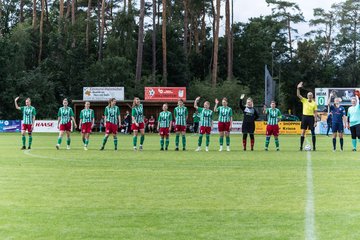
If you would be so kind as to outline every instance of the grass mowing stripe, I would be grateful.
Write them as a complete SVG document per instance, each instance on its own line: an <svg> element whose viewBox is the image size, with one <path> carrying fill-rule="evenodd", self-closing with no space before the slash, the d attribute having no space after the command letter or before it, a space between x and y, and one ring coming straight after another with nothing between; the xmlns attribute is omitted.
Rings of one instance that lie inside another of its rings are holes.
<svg viewBox="0 0 360 240"><path fill-rule="evenodd" d="M307 153L307 178L306 176L307 182L307 187L306 206L306 210L305 216L306 214L305 225L305 236L307 240L314 240L316 239L315 230L315 213L314 198L313 183L312 162L311 153L309 150ZM308 140L307 139L307 144L309 144Z"/></svg>

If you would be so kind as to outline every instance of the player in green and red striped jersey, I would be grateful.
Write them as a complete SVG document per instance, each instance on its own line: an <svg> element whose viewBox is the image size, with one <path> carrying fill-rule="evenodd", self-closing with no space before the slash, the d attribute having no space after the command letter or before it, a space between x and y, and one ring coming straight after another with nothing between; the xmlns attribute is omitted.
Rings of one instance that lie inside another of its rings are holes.
<svg viewBox="0 0 360 240"><path fill-rule="evenodd" d="M31 149L32 141L32 133L34 126L36 114L36 109L32 106L31 105L31 99L27 98L25 101L26 106L19 107L17 102L19 98L20 97L16 97L14 103L15 101L15 105L16 109L21 111L23 115L21 132L22 138L22 142L23 146L22 146L21 150L25 150L26 148L26 136L25 138L26 131L28 132L29 140L28 149Z"/></svg>
<svg viewBox="0 0 360 240"><path fill-rule="evenodd" d="M222 101L222 106L218 107L219 101L218 99L215 99L215 103L214 112L218 112L219 113L218 124L218 128L220 136L219 139L220 147L219 151L223 151L223 146L224 134L226 138L227 151L230 151L230 132L232 127L233 115L232 109L228 106L228 102L227 98L223 98Z"/></svg>
<svg viewBox="0 0 360 240"><path fill-rule="evenodd" d="M161 146L160 150L163 151L164 149L164 138L166 138L165 150L167 151L168 150L169 142L169 134L171 130L172 115L171 112L168 111L168 105L169 104L165 103L162 108L163 110L159 115L158 120L157 129L159 133L160 137L160 146Z"/></svg>
<svg viewBox="0 0 360 240"><path fill-rule="evenodd" d="M139 98L135 97L133 101L132 110L132 129L134 134L133 137L133 147L136 152L137 148L137 140L139 130L141 134L140 141L139 150L142 151L143 149L143 145L145 137L145 133L144 114L143 106L141 103Z"/></svg>
<svg viewBox="0 0 360 240"><path fill-rule="evenodd" d="M175 123L175 130L176 134L175 143L176 146L175 151L178 151L179 149L179 144L180 132L182 136L182 138L183 151L187 150L186 149L186 135L185 137L186 131L188 114L188 110L184 105L184 103L182 99L179 99L178 102L178 106L174 109Z"/></svg>
<svg viewBox="0 0 360 240"><path fill-rule="evenodd" d="M67 138L67 148L69 151L70 147L71 139L70 137L72 129L72 121L76 130L77 126L75 121L74 114L74 113L71 107L68 106L68 100L65 98L63 101L63 107L59 108L58 115L58 129L60 130L59 135L57 142L56 149L60 150L60 147L64 133L66 132Z"/></svg>
<svg viewBox="0 0 360 240"><path fill-rule="evenodd" d="M80 117L79 128L81 129L82 137L84 145L84 150L89 150L87 149L89 142L89 137L93 127L94 127L95 119L94 112L91 108L90 110L90 102L86 102L85 104L85 108L80 112Z"/></svg>
<svg viewBox="0 0 360 240"><path fill-rule="evenodd" d="M101 151L104 150L107 141L110 134L113 134L115 151L117 151L117 147L118 143L117 137L118 129L121 125L121 121L120 110L118 106L116 106L116 99L114 98L110 98L112 99L109 99L108 105L105 109L104 113L105 131L105 135L103 141L102 146L100 149Z"/></svg>
<svg viewBox="0 0 360 240"><path fill-rule="evenodd" d="M270 142L271 135L274 135L275 140L276 150L279 151L279 142L278 138L279 134L279 127L278 123L281 119L282 115L280 111L276 106L276 105L275 101L271 101L271 108L266 108L266 106L264 106L263 113L267 115L267 124L266 133L265 150L268 151L269 142Z"/></svg>
<svg viewBox="0 0 360 240"><path fill-rule="evenodd" d="M198 112L200 116L200 133L198 141L198 147L195 151L201 151L201 147L202 143L203 135L206 134L206 151L209 151L209 147L211 130L213 125L213 111L209 109L210 107L210 102L206 101L205 100L204 107L205 108L198 107L198 102L200 99L200 97L197 97L194 103L194 107Z"/></svg>

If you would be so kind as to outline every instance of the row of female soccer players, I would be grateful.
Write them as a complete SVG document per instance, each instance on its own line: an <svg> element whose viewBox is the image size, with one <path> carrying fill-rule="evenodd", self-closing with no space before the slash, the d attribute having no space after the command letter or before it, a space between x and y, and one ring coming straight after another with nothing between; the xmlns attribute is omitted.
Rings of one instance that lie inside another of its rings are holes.
<svg viewBox="0 0 360 240"><path fill-rule="evenodd" d="M206 138L206 151L209 151L210 135L213 124L213 112L218 112L219 145L220 145L219 151L223 151L224 137L226 142L226 150L230 152L230 134L233 118L233 111L228 105L228 100L223 98L219 107L219 100L215 98L215 105L212 111L210 108L210 101L205 101L203 107L199 107L198 103L201 97L197 97L194 103L194 108L197 109L200 115L200 131L197 151L201 151L201 148L204 134ZM162 108L163 111L159 114L157 128L160 135L160 150L168 150L169 144L169 134L171 130L171 124L174 115L175 121L175 130L176 134L175 141L175 150L178 151L180 143L180 135L182 142L182 149L186 151L186 129L188 114L187 108L184 104L183 100L179 99L173 114L168 111L168 105L165 103ZM117 135L121 122L120 110L116 103L116 99L112 98L106 108L104 113L105 119L105 133L100 150L104 150L109 136L113 134L114 147L117 151L118 144ZM240 100L240 108L244 113L244 117L242 129L243 133L243 147L246 151L247 137L250 134L251 150L254 150L254 141L255 121L258 117L258 113L253 106L252 98L248 98L244 106L243 101L245 95L241 95ZM70 135L73 122L75 128L77 128L72 108L68 106L68 99L63 99L63 105L58 112L58 120L59 136L57 141L56 148L60 149L63 137L66 133L67 138L66 145L67 149L70 149L71 140ZM132 109L132 116L133 146L134 150L142 150L145 138L143 107L139 98L134 98ZM23 116L22 133L22 139L23 145L22 149L26 149L26 144L25 133L28 132L29 136L29 149L31 148L32 138L32 132L36 115L36 111L28 97L25 102L25 106L19 107L17 103L19 98L15 98L15 104L16 108L22 111ZM94 124L94 112L90 107L90 103L86 101L84 109L80 112L80 120L79 127L81 130L84 146L84 150L87 150L90 134ZM140 140L139 147L137 147L138 139L140 133Z"/></svg>

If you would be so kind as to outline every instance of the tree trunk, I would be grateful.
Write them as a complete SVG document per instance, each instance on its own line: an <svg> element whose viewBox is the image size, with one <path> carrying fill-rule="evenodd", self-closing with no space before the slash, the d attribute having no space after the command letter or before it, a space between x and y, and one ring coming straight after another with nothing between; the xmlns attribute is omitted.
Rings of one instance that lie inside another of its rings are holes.
<svg viewBox="0 0 360 240"><path fill-rule="evenodd" d="M220 6L221 2L220 0L216 0L216 5L215 24L214 42L213 53L213 59L212 78L212 87L216 87L217 83L218 57L218 52L219 36L219 32L220 14Z"/></svg>
<svg viewBox="0 0 360 240"><path fill-rule="evenodd" d="M234 37L233 33L234 19L234 0L231 0L231 25L230 29L231 39L231 52L230 50L231 54L231 75L232 79L234 77L233 74L234 57L234 40L233 35Z"/></svg>
<svg viewBox="0 0 360 240"><path fill-rule="evenodd" d="M91 9L91 5L92 1L90 0L88 0L87 16L86 25L86 52L88 56L90 52L90 25Z"/></svg>
<svg viewBox="0 0 360 240"><path fill-rule="evenodd" d="M198 21L198 17L197 17L195 18L194 19L193 23L194 39L195 51L196 53L200 53L199 48L199 36Z"/></svg>
<svg viewBox="0 0 360 240"><path fill-rule="evenodd" d="M187 50L188 34L188 5L187 7L188 3L187 1L189 0L183 0L184 14L184 34L183 49L185 56L186 58L187 56Z"/></svg>
<svg viewBox="0 0 360 240"><path fill-rule="evenodd" d="M136 70L135 82L136 86L139 85L139 84L141 80L142 64L143 50L144 30L144 26L145 8L145 0L140 0L140 9L139 24L138 43L137 55Z"/></svg>
<svg viewBox="0 0 360 240"><path fill-rule="evenodd" d="M24 4L24 0L20 0L20 11L19 22L22 23L24 22L24 10L23 12Z"/></svg>
<svg viewBox="0 0 360 240"><path fill-rule="evenodd" d="M225 27L225 31L227 43L227 78L228 80L232 79L232 66L231 51L232 53L231 46L232 38L231 34L230 25L230 0L226 0L225 5L225 12L226 20Z"/></svg>
<svg viewBox="0 0 360 240"><path fill-rule="evenodd" d="M34 30L36 27L37 10L36 7L36 0L33 0L33 11L32 26Z"/></svg>
<svg viewBox="0 0 360 240"><path fill-rule="evenodd" d="M98 60L101 61L102 61L103 57L103 42L104 38L105 20L105 0L102 0L101 7L101 23L100 34L99 45L99 49Z"/></svg>
<svg viewBox="0 0 360 240"><path fill-rule="evenodd" d="M43 47L43 24L44 20L45 4L45 0L42 0L41 3L41 10L40 27L40 37L39 35L40 40L39 45L39 50L38 61L39 65L41 63Z"/></svg>
<svg viewBox="0 0 360 240"><path fill-rule="evenodd" d="M76 10L76 0L72 0L72 4L71 9L72 7L71 15L71 19L72 27L74 27L76 22L75 16ZM73 29L73 37L72 48L75 48L76 42L75 33L75 29Z"/></svg>
<svg viewBox="0 0 360 240"><path fill-rule="evenodd" d="M2 1L3 0L0 0L0 19L2 19L3 14L2 10L3 12L2 8L2 4L3 6ZM4 36L3 35L3 26L0 26L0 37Z"/></svg>
<svg viewBox="0 0 360 240"><path fill-rule="evenodd" d="M288 16L287 21L287 26L288 30L289 42L290 55L290 59L294 58L293 57L292 41L291 30L290 22L290 18Z"/></svg>
<svg viewBox="0 0 360 240"><path fill-rule="evenodd" d="M204 50L206 41L206 24L205 20L206 16L205 5L205 0L203 0L202 11L201 29L201 51L203 54Z"/></svg>
<svg viewBox="0 0 360 240"><path fill-rule="evenodd" d="M131 14L132 12L132 4L131 0L128 0L128 14ZM125 0L125 1L126 1L127 0Z"/></svg>
<svg viewBox="0 0 360 240"><path fill-rule="evenodd" d="M157 32L156 23L156 15L157 13L156 8L157 8L156 4L156 0L153 0L153 17L152 22L153 26L152 39L152 70L153 84L155 84L156 80L156 36Z"/></svg>
<svg viewBox="0 0 360 240"><path fill-rule="evenodd" d="M162 10L162 50L163 68L163 82L164 86L167 86L167 48L166 43L167 45L166 36L166 22L167 24L166 13L167 9L166 0L162 0L163 9Z"/></svg>
<svg viewBox="0 0 360 240"><path fill-rule="evenodd" d="M59 5L59 21L63 21L62 20L64 16L64 0L60 0Z"/></svg>
<svg viewBox="0 0 360 240"><path fill-rule="evenodd" d="M157 28L159 28L160 24L160 13L159 15L160 11L160 6L162 2L162 1L159 0L157 6Z"/></svg>
<svg viewBox="0 0 360 240"><path fill-rule="evenodd" d="M49 24L50 24L49 19L48 3L48 0L45 0L45 4L46 18L46 23Z"/></svg>

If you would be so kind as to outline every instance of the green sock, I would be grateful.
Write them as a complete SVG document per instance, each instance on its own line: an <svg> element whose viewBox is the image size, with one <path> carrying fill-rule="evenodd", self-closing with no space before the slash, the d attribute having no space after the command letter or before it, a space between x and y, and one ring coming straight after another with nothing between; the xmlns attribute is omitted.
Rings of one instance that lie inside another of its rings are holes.
<svg viewBox="0 0 360 240"><path fill-rule="evenodd" d="M86 138L82 138L83 144L86 144Z"/></svg>
<svg viewBox="0 0 360 240"><path fill-rule="evenodd" d="M71 138L67 138L67 145L70 146L71 142Z"/></svg>
<svg viewBox="0 0 360 240"><path fill-rule="evenodd" d="M104 147L107 142L108 139L108 135L106 138L106 135L103 139L102 147L103 146Z"/></svg>
<svg viewBox="0 0 360 240"><path fill-rule="evenodd" d="M180 135L178 134L176 134L175 143L175 144L178 149L179 143L179 139Z"/></svg>
<svg viewBox="0 0 360 240"><path fill-rule="evenodd" d="M145 139L145 135L141 135L140 140L140 145L143 145Z"/></svg>
<svg viewBox="0 0 360 240"><path fill-rule="evenodd" d="M169 138L166 138L166 142L165 140L166 144L165 146L166 146L167 149L169 145L170 140L169 142Z"/></svg>
<svg viewBox="0 0 360 240"><path fill-rule="evenodd" d="M357 142L356 139L352 139L353 150L354 148L355 150L357 146Z"/></svg>
<svg viewBox="0 0 360 240"><path fill-rule="evenodd" d="M221 147L222 145L223 147L224 137L219 137L219 141Z"/></svg>
<svg viewBox="0 0 360 240"><path fill-rule="evenodd" d="M133 136L133 146L136 147L137 145L137 136Z"/></svg>
<svg viewBox="0 0 360 240"><path fill-rule="evenodd" d="M58 139L57 144L60 145L61 145L62 139L62 137L58 137Z"/></svg>
<svg viewBox="0 0 360 240"><path fill-rule="evenodd" d="M208 134L206 134L206 145L208 148L210 141L210 135Z"/></svg>
<svg viewBox="0 0 360 240"><path fill-rule="evenodd" d="M182 144L185 149L186 146L186 136L184 135L182 135Z"/></svg>
<svg viewBox="0 0 360 240"><path fill-rule="evenodd" d="M164 139L162 138L160 138L160 145L162 149L164 146Z"/></svg>
<svg viewBox="0 0 360 240"><path fill-rule="evenodd" d="M31 147L32 143L32 136L30 134L29 139L29 147Z"/></svg>
<svg viewBox="0 0 360 240"><path fill-rule="evenodd" d="M26 137L24 136L22 136L22 142L23 146L26 146Z"/></svg>
<svg viewBox="0 0 360 240"><path fill-rule="evenodd" d="M203 135L201 134L200 133L198 140L198 146L200 147L202 144Z"/></svg>
<svg viewBox="0 0 360 240"><path fill-rule="evenodd" d="M230 137L228 136L226 136L226 145L229 146L230 146Z"/></svg>
<svg viewBox="0 0 360 240"><path fill-rule="evenodd" d="M265 148L268 148L270 141L270 137L266 137L265 146Z"/></svg>
<svg viewBox="0 0 360 240"><path fill-rule="evenodd" d="M118 141L117 137L114 137L114 143L115 149L117 149Z"/></svg>
<svg viewBox="0 0 360 240"><path fill-rule="evenodd" d="M89 139L85 139L84 144L86 146L88 146L89 142Z"/></svg>
<svg viewBox="0 0 360 240"><path fill-rule="evenodd" d="M279 139L275 139L275 142L276 148L279 148Z"/></svg>

